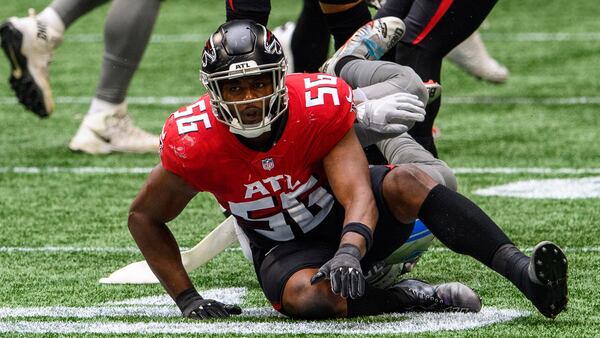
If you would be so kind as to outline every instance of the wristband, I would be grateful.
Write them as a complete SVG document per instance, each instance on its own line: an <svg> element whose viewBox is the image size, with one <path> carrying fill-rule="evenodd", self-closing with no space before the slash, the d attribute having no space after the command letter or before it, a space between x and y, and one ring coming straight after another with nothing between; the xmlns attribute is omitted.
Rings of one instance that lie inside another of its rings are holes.
<svg viewBox="0 0 600 338"><path fill-rule="evenodd" d="M182 312L186 309L189 304L195 300L201 300L203 299L194 287L185 290L175 297L175 302L179 308Z"/></svg>
<svg viewBox="0 0 600 338"><path fill-rule="evenodd" d="M371 248L373 243L373 235L371 229L366 225L362 223L358 222L351 222L344 226L341 235L342 238L347 232L353 232L357 233L361 235L365 238L366 244L366 249L367 253Z"/></svg>

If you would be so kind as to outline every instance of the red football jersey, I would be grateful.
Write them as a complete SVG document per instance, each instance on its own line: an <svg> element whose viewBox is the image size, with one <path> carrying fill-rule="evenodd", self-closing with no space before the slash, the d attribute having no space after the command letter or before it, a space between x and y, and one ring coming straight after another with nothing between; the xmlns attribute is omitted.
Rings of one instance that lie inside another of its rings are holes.
<svg viewBox="0 0 600 338"><path fill-rule="evenodd" d="M222 206L234 215L239 225L274 241L286 241L295 238L299 231L306 233L318 226L331 210L334 203L334 197L325 189L327 182L322 165L322 160L350 129L355 119L352 102L352 90L342 79L323 74L291 74L285 79L289 97L287 124L280 138L272 148L265 152L255 151L245 146L229 131L229 127L217 121L212 113L209 96L205 95L191 105L181 108L167 119L161 135L161 159L163 167L179 176L199 191L210 191Z"/></svg>

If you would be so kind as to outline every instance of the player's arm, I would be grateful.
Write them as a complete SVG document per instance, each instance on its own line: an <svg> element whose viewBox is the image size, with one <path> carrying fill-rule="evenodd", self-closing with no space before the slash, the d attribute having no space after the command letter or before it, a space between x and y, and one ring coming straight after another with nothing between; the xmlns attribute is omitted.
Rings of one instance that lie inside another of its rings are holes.
<svg viewBox="0 0 600 338"><path fill-rule="evenodd" d="M324 168L330 185L336 198L345 209L344 227L352 223L360 223L366 225L373 234L378 216L376 204L372 191L368 163L363 150L356 136L354 129L350 129L340 141L328 154L323 161ZM365 237L356 232L347 232L341 239L341 244L350 243L360 248L362 256L367 252L367 243Z"/></svg>
<svg viewBox="0 0 600 338"><path fill-rule="evenodd" d="M339 248L334 257L323 265L311 280L312 284L328 278L333 292L345 298L358 298L364 295L365 287L365 282L360 265L360 260L371 246L378 215L375 200L372 192L367 160L353 129L350 129L326 156L323 161L324 168L331 187L337 199L341 203L345 210L344 226Z"/></svg>
<svg viewBox="0 0 600 338"><path fill-rule="evenodd" d="M216 301L203 299L194 288L192 283L182 263L178 244L166 223L177 217L196 194L195 190L181 178L165 169L159 164L153 170L131 205L128 220L129 230L145 258L149 266L186 317L202 318L213 317L225 317L232 313L240 312L239 308L229 307Z"/></svg>

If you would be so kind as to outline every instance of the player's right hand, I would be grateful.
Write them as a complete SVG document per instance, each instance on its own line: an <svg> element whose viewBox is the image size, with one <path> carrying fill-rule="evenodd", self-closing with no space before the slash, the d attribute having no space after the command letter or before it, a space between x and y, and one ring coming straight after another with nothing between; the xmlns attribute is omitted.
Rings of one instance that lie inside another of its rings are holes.
<svg viewBox="0 0 600 338"><path fill-rule="evenodd" d="M175 302L180 309L184 317L188 318L197 319L222 318L241 314L242 310L239 306L226 304L220 302L212 299L203 299L193 287L183 292L175 298Z"/></svg>
<svg viewBox="0 0 600 338"><path fill-rule="evenodd" d="M312 285L329 278L332 292L346 298L351 298L355 299L363 296L365 292L365 278L362 272L360 262L361 255L359 247L349 244L344 244L338 250L332 259L327 262L320 268L318 272L313 275L310 281Z"/></svg>
<svg viewBox="0 0 600 338"><path fill-rule="evenodd" d="M357 120L368 129L384 134L401 134L407 131L417 122L423 122L426 113L424 103L419 100L417 96L409 93L396 93L377 99L372 99L362 103L357 106Z"/></svg>

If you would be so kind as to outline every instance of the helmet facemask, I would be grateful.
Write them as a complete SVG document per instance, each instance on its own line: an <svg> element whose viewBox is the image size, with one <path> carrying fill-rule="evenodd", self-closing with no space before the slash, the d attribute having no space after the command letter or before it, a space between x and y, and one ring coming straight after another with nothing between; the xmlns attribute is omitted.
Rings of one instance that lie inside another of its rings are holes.
<svg viewBox="0 0 600 338"><path fill-rule="evenodd" d="M258 65L253 61L249 61L231 64L229 70L208 74L201 70L201 79L208 91L215 116L218 121L229 126L229 131L247 138L255 138L271 130L271 124L275 121L287 110L288 100L287 89L284 82L286 71L286 60L282 59L279 63L271 64ZM249 100L229 101L225 100L223 96L222 89L223 82L243 77L257 76L268 73L273 85L273 92L267 95ZM241 114L240 107L241 106L250 104L260 102L262 107L261 117L260 122L251 124L244 124Z"/></svg>

